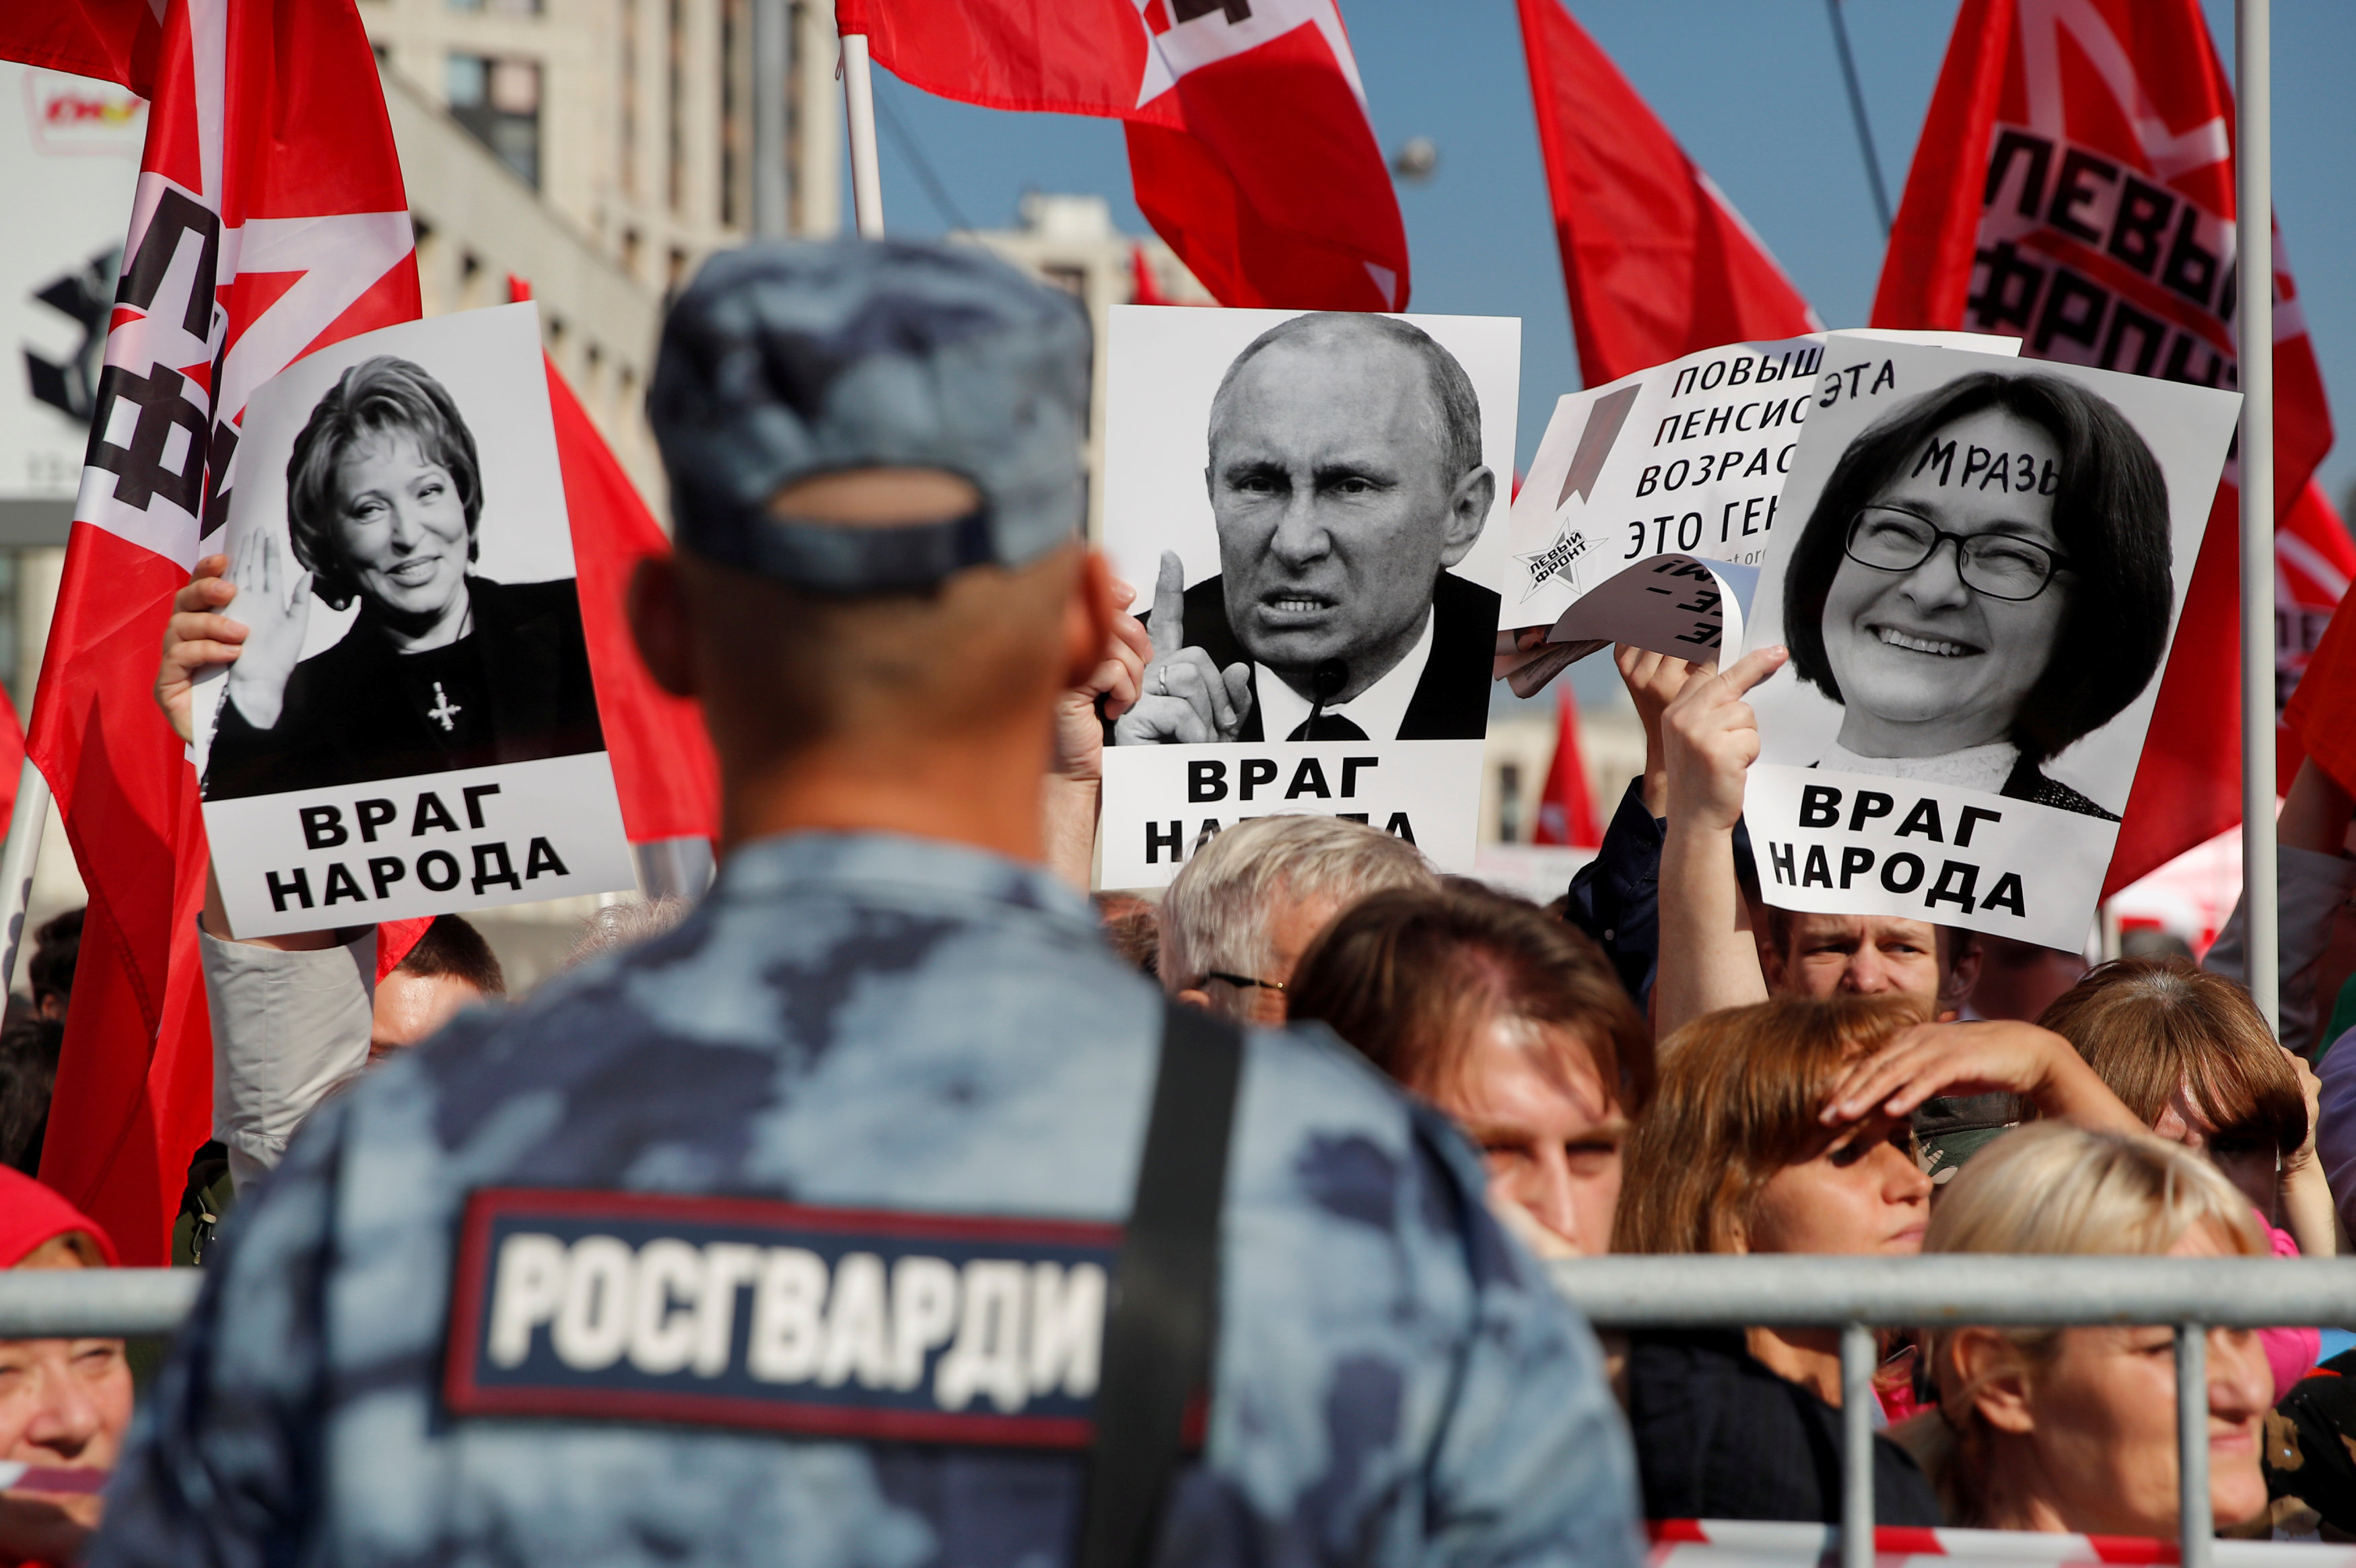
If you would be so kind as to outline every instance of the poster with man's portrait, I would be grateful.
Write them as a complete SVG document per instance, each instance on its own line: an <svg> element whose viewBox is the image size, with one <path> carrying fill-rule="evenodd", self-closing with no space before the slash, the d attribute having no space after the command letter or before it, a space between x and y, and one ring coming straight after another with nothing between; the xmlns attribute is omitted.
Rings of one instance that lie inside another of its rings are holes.
<svg viewBox="0 0 2356 1568"><path fill-rule="evenodd" d="M2083 944L2139 758L2171 639L2239 413L2238 393L2102 370L1928 347L1850 342L1827 354L1749 618L1747 646L1787 645L1791 662L1750 694L1761 741L1744 805L1768 902L1808 912L1910 916L2069 949Z"/></svg>
<svg viewBox="0 0 2356 1568"><path fill-rule="evenodd" d="M237 594L225 614L249 629L237 659L200 686L195 753L215 868L233 931L241 938L628 888L635 882L598 718L534 306L523 304L394 325L308 355L253 393L241 428L227 527L210 549L227 553Z"/></svg>
<svg viewBox="0 0 2356 1568"><path fill-rule="evenodd" d="M1105 464L1105 546L1154 640L1140 701L1108 725L1100 881L1115 888L1164 885L1204 837L1246 817L1291 811L1349 816L1412 840L1442 869L1471 869L1505 549L1516 410L1520 323L1515 318L1116 307L1109 330Z"/></svg>

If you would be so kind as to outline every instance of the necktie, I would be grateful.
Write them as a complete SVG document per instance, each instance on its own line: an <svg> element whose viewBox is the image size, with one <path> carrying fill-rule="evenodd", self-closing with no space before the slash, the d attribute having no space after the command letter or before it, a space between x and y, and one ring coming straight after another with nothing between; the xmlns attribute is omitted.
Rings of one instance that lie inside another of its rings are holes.
<svg viewBox="0 0 2356 1568"><path fill-rule="evenodd" d="M1318 713L1297 727L1286 737L1288 741L1365 741L1371 739L1363 729L1347 718L1329 713Z"/></svg>

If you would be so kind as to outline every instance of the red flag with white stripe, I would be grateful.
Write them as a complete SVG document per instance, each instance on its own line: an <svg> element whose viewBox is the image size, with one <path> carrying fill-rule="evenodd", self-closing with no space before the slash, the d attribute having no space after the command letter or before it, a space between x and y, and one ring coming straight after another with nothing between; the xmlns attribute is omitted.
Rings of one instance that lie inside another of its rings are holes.
<svg viewBox="0 0 2356 1568"><path fill-rule="evenodd" d="M152 99L148 130L62 585L37 693L28 751L56 795L91 900L44 1156L42 1177L110 1230L128 1264L162 1264L188 1154L209 1132L212 1061L194 933L207 866L195 774L149 696L171 597L221 530L235 482L238 422L251 391L313 347L420 315L412 231L372 52L350 0L66 0L0 16L0 56L104 73Z"/></svg>
<svg viewBox="0 0 2356 1568"><path fill-rule="evenodd" d="M2232 160L2233 99L2197 0L1964 0L1896 222L1871 320L1879 327L1958 328L2022 336L2024 355L2231 388L2236 384L2236 220ZM2212 507L2105 887L2105 895L2241 819L2237 457ZM2335 558L2327 538L2299 518L2312 472L2332 442L2331 421L2319 368L2278 232L2269 245L2275 290L2276 475L2278 571L2302 598L2299 619L2276 624L2302 637L2333 574L2310 570ZM2306 649L2278 647L2278 663L2304 660Z"/></svg>
<svg viewBox="0 0 2356 1568"><path fill-rule="evenodd" d="M873 58L911 84L939 96L993 108L1105 116L1125 121L1136 200L1157 231L1223 305L1382 311L1406 309L1410 280L1406 240L1394 189L1367 113L1365 95L1335 0L1080 0L1048 7L1029 0L836 0L839 31L868 36Z"/></svg>

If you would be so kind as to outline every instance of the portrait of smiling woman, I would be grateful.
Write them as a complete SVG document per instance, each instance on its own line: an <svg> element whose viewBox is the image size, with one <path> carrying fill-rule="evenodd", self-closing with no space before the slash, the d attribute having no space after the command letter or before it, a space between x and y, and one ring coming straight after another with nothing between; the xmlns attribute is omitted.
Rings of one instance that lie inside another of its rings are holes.
<svg viewBox="0 0 2356 1568"><path fill-rule="evenodd" d="M1840 728L1820 767L1975 788L2113 821L2115 814L2043 772L2043 763L2120 714L2156 677L2167 645L2172 598L2170 522L2166 482L2147 443L2121 412L2102 396L2054 375L1981 371L1949 381L1866 429L1840 457L1797 542L1783 583L1783 625L1795 675L1843 707Z"/></svg>
<svg viewBox="0 0 2356 1568"><path fill-rule="evenodd" d="M207 799L220 800L594 752L604 748L573 579L501 583L476 572L486 500L476 439L445 386L415 362L383 355L351 367L315 407L294 444L287 469L287 538L257 527L237 542L229 575L240 591L227 613L250 630L230 670L203 783ZM359 611L339 641L304 659L314 597L339 612L358 602Z"/></svg>

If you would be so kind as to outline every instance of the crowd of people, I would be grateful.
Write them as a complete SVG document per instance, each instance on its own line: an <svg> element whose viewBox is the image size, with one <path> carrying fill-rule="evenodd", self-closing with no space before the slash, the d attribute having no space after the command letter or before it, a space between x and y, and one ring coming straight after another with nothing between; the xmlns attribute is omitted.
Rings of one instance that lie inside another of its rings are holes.
<svg viewBox="0 0 2356 1568"><path fill-rule="evenodd" d="M256 1538L379 1472L445 1488L352 1526L440 1556L508 1517L467 1489L517 1456L487 1438L448 1470L449 1424L421 1413L443 1365L438 1332L338 1296L443 1272L466 1181L777 1192L798 1202L1030 1212L1128 1179L1148 1039L1136 969L1178 1009L1256 1027L1235 1129L1226 1307L1261 1326L1221 1337L1208 1437L1221 1480L1173 1496L1180 1533L1293 1530L1335 1561L1373 1561L1380 1531L1453 1536L1466 1555L1628 1563L1631 1519L1838 1520L1843 1392L1837 1334L1784 1328L1634 1331L1598 1344L1544 1301L1532 1264L1621 1253L2335 1255L2356 1212L2356 1045L2333 1050L2333 922L2356 886L2351 795L2310 762L2283 809L2283 1029L2271 1030L2241 983L2241 913L2204 955L2087 959L1913 920L1790 912L1763 901L1740 813L1757 736L1743 695L1783 654L1697 666L1625 647L1616 655L1648 748L1593 861L1547 907L1436 870L1410 843L1342 817L1267 815L1200 840L1162 897L1098 894L1093 943L1083 905L1107 726L1140 699L1153 644L1097 560L1071 547L1068 496L1037 550L880 608L756 580L716 525L725 475L680 493L681 564L638 586L639 640L659 679L706 702L732 805L720 886L706 901L601 912L564 981L505 1014L501 968L477 930L446 914L380 979L374 927L235 941L213 897L201 938L216 1051L215 1140L192 1153L177 1260L209 1268L208 1295L157 1393L150 1455L112 1498L132 1521L104 1561L167 1561L169 1541ZM2179 1524L2172 1329L1942 1328L1886 1335L1874 1413L1877 1520L2168 1538ZM2211 1332L2206 1360L2212 1509L2222 1530L2356 1539L2356 1341L2329 1324ZM37 939L31 1006L0 1035L0 1267L105 1267L116 1259L104 1230L32 1180L79 924L57 921ZM113 1467L134 1403L123 1345L99 1338L0 1344L0 1455L48 1473ZM760 469L744 493L791 523L969 517L997 479L943 481L922 449L901 470ZM181 593L157 690L185 739L189 677L236 654L226 560L213 557ZM895 289L964 289L961 320L1033 312L1003 353L1084 364L1055 307L956 260ZM0 1561L70 1561L101 1519L96 1495L16 1489L0 1496ZM567 1509L664 1511L688 1472L571 1448L583 1471L531 1482ZM877 1485L937 1525L958 1488L1037 1488L1039 1518L1064 1518L1068 1480L907 1463ZM816 430L874 416L829 403L837 363L797 337L760 374L825 376L786 400ZM733 1447L695 1460L723 1468L701 1504L758 1525L787 1507ZM889 1516L841 1474L792 1471L810 1519ZM1235 1477L1243 1450L1298 1484L1290 1524ZM687 332L741 333L698 301L738 285L717 261L682 305ZM903 1538L844 1536L844 1561L928 1562ZM747 320L796 297L754 257ZM898 346L841 354L919 353L930 318L902 301ZM1322 1472L1282 1446L1321 1422ZM1007 1112L994 1143L969 1136L974 1104ZM300 1426L340 1444L313 1477ZM783 1123L739 1121L770 1093L793 1107ZM924 1032L996 1046L927 1057ZM797 1101L748 1064L776 1057ZM417 1194L369 1187L400 1168Z"/></svg>

